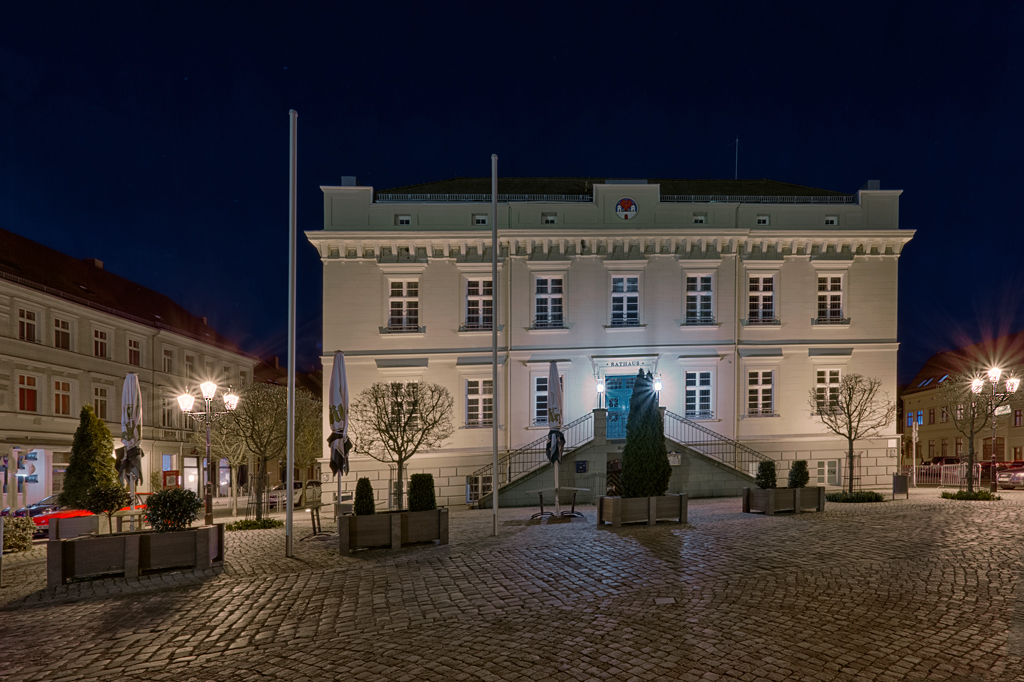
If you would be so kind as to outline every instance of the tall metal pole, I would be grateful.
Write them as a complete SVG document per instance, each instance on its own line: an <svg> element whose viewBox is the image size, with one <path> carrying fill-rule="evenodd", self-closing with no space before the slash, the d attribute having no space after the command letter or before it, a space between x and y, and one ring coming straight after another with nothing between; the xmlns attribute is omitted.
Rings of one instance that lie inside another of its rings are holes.
<svg viewBox="0 0 1024 682"><path fill-rule="evenodd" d="M498 359L497 355L498 341L498 328L496 314L496 304L498 300L498 283L497 264L498 250L497 227L498 218L497 213L497 169L498 157L495 153L491 155L492 174L491 182L492 208L491 214L492 231L492 261L491 265L492 281L492 462L492 511L493 535L498 536L498 515L500 479L498 465Z"/></svg>
<svg viewBox="0 0 1024 682"><path fill-rule="evenodd" d="M212 400L206 400L206 414L204 419L206 428L206 450L207 472L207 480L205 500L206 505L205 516L205 524L209 526L214 524L213 505L213 483L215 479L215 469L211 455L211 423L213 414L212 411Z"/></svg>
<svg viewBox="0 0 1024 682"><path fill-rule="evenodd" d="M992 389L991 415L992 423L991 457L990 472L990 493L996 493L998 489L996 471L996 437L997 431L996 400L997 395L996 390L996 383L992 382ZM968 476L973 476L973 472L968 472Z"/></svg>
<svg viewBox="0 0 1024 682"><path fill-rule="evenodd" d="M288 340L287 373L288 384L287 403L287 463L286 526L285 530L286 550L286 557L293 557L294 465L295 459L295 395L296 275L297 205L297 112L293 109L289 111L290 123L289 190L289 272L288 295Z"/></svg>

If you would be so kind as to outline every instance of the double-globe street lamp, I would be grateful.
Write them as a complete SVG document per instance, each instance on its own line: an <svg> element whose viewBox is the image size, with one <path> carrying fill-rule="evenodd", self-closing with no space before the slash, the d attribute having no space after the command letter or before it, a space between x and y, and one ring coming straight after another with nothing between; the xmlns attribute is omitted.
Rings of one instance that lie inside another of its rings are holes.
<svg viewBox="0 0 1024 682"><path fill-rule="evenodd" d="M989 416L992 421L991 455L990 472L990 491L993 493L997 492L996 457L996 436L997 418L996 409L1016 393L1020 385L1020 379L1016 377L1008 377L1005 382L1005 391L1001 391L997 388L1002 372L1001 368L995 367L987 371L988 380L990 385L990 391L987 396L989 403ZM974 394L981 394L984 388L985 380L981 378L976 378L972 381L971 389ZM973 472L968 472L967 476L972 476Z"/></svg>
<svg viewBox="0 0 1024 682"><path fill-rule="evenodd" d="M207 479L205 489L205 525L212 525L214 521L213 512L213 485L217 478L217 466L211 455L211 426L214 420L234 410L237 406L239 397L231 392L230 386L222 395L225 410L215 411L213 401L217 392L217 385L212 382L204 382L199 386L206 405L205 412L192 412L195 397L187 392L181 395L177 399L180 409L187 415L205 424L206 430L206 449Z"/></svg>

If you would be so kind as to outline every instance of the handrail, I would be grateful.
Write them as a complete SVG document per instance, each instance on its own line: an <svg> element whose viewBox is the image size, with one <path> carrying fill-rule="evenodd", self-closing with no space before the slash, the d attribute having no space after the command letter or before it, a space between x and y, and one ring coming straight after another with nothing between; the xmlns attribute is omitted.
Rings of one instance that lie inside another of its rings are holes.
<svg viewBox="0 0 1024 682"><path fill-rule="evenodd" d="M758 463L762 461L771 461L771 458L739 442L726 437L700 424L674 413L665 411L665 436L671 440L687 447L701 454L721 462L750 475L755 475Z"/></svg>
<svg viewBox="0 0 1024 682"><path fill-rule="evenodd" d="M547 464L546 446L548 438L547 434L525 446L511 452L499 459L499 487L508 483ZM593 439L593 412L589 413L562 427L561 430L565 438L564 453L568 453ZM473 477L492 476L493 464L489 464L472 473Z"/></svg>
<svg viewBox="0 0 1024 682"><path fill-rule="evenodd" d="M759 195L660 195L660 201L664 203L734 203L757 204L852 204L856 202L856 197L849 195L799 196ZM491 202L491 193L380 193L375 195L374 203L439 202ZM498 201L505 202L592 203L594 199L592 194L576 195L552 194L504 194L498 193Z"/></svg>
<svg viewBox="0 0 1024 682"><path fill-rule="evenodd" d="M383 193L375 195L375 203L430 202L491 202L491 194L449 193ZM593 195L530 194L498 194L497 200L503 202L539 202L562 203L593 203Z"/></svg>

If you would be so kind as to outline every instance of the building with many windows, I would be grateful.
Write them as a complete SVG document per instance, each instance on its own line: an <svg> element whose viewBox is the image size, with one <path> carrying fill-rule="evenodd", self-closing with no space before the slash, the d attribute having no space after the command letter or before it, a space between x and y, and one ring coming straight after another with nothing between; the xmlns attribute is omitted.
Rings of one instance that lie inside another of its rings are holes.
<svg viewBox="0 0 1024 682"><path fill-rule="evenodd" d="M491 426L497 419L502 460L497 476L506 503L527 502L517 490L535 487L548 470L536 444L547 432L548 363L557 362L563 386L569 451L562 477L599 495L613 487L632 385L639 369L658 377L675 470L673 487L696 494L736 494L761 456L779 460L782 477L793 459L808 459L813 481L835 486L845 473L844 442L825 432L807 403L812 389L824 406L846 372L879 377L893 399L896 387L898 257L914 232L899 229L899 190L881 190L874 181L852 195L767 180L716 181L513 178L499 180L498 216L491 216L489 178L449 180L379 192L351 181L324 190L324 228L307 234L323 262L325 375L329 374L332 351L345 350L351 395L376 381L429 381L445 385L455 398L457 431L442 450L416 455L408 473L433 472L442 499L450 503L485 498L491 485ZM857 471L861 484L882 483L897 465L896 424L889 435L857 444ZM363 474L374 479L380 501L387 500L394 473L376 462L353 458L347 489ZM491 278L491 220L498 220L498 282ZM491 329L498 327L499 377L496 387L491 380Z"/></svg>
<svg viewBox="0 0 1024 682"><path fill-rule="evenodd" d="M169 298L104 270L102 262L94 259L78 260L5 230L0 230L0 455L23 466L17 484L17 504L30 503L60 491L82 405L91 404L119 443L121 394L125 374L135 372L139 377L144 400L143 419L144 482L139 490L149 490L150 472L178 471L182 485L199 493L205 480L204 453L196 453L188 440L188 427L175 399L187 388L197 393L199 383L209 378L223 386L248 384L256 361ZM217 492L226 495L231 471L223 465ZM4 505L11 501L5 484Z"/></svg>

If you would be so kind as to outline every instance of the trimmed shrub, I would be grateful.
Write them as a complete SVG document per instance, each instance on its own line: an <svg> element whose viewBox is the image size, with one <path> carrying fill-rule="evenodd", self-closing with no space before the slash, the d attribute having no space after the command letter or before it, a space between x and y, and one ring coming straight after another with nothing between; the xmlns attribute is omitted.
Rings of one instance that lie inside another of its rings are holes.
<svg viewBox="0 0 1024 682"><path fill-rule="evenodd" d="M845 503L862 503L883 502L887 499L878 492L872 491L856 491L852 493L845 491L826 493L826 500L830 502Z"/></svg>
<svg viewBox="0 0 1024 682"><path fill-rule="evenodd" d="M789 471L787 486L790 488L803 488L808 484L810 477L806 460L797 460L793 462Z"/></svg>
<svg viewBox="0 0 1024 682"><path fill-rule="evenodd" d="M993 495L989 490L975 490L972 494L962 489L955 492L942 492L941 497L945 499L976 501L995 501L1003 499L998 495Z"/></svg>
<svg viewBox="0 0 1024 682"><path fill-rule="evenodd" d="M358 479L355 493L353 510L356 515L370 515L375 513L375 501L373 488L369 478L364 477Z"/></svg>
<svg viewBox="0 0 1024 682"><path fill-rule="evenodd" d="M31 518L7 516L4 521L3 551L15 552L26 551L32 548L34 535L38 528Z"/></svg>
<svg viewBox="0 0 1024 682"><path fill-rule="evenodd" d="M112 515L119 510L130 505L132 500L131 495L126 489L117 482L111 483L102 483L94 487L87 493L84 508L96 515L105 514L108 518L108 530L112 532Z"/></svg>
<svg viewBox="0 0 1024 682"><path fill-rule="evenodd" d="M630 498L660 496L667 492L671 471L664 436L664 427L651 375L640 371L633 386L626 427L626 441L623 449L620 482L623 496Z"/></svg>
<svg viewBox="0 0 1024 682"><path fill-rule="evenodd" d="M153 471L150 475L150 484L151 492L155 493L163 489L162 471Z"/></svg>
<svg viewBox="0 0 1024 682"><path fill-rule="evenodd" d="M199 516L200 511L203 507L203 503L195 492L181 488L169 488L153 494L148 498L145 518L152 526L155 531L164 532L186 530Z"/></svg>
<svg viewBox="0 0 1024 682"><path fill-rule="evenodd" d="M80 423L74 435L69 463L64 477L63 490L60 495L60 504L79 509L85 508L87 493L98 485L118 482L114 466L113 449L113 438L105 423L97 417L91 405L87 404L82 409L80 415Z"/></svg>
<svg viewBox="0 0 1024 682"><path fill-rule="evenodd" d="M225 530L230 531L254 530L263 529L278 528L284 526L283 522L279 520L266 517L260 520L241 520L225 526Z"/></svg>
<svg viewBox="0 0 1024 682"><path fill-rule="evenodd" d="M409 494L409 511L428 511L437 509L434 482L432 474L426 473L419 474L414 474L410 477Z"/></svg>
<svg viewBox="0 0 1024 682"><path fill-rule="evenodd" d="M759 461L757 472L755 479L755 484L762 489L773 489L777 487L776 469L776 465L773 460Z"/></svg>

